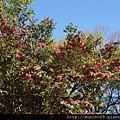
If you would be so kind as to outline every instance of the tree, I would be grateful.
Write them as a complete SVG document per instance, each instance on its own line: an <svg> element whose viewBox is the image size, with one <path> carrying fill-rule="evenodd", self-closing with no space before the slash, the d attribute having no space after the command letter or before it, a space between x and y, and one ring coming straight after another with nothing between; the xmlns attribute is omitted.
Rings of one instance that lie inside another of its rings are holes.
<svg viewBox="0 0 120 120"><path fill-rule="evenodd" d="M111 94L106 94L106 92L98 99L101 99L105 101L102 104L104 105L104 109L100 110L102 109L94 108L93 111L96 111L102 113L107 112L111 113L115 113L116 111L116 113L120 112L119 109L119 99L120 101L119 94L119 89L118 84L119 86L118 82L119 83L117 79L116 81L116 76L114 77L114 81L113 81L106 83L109 93L113 93L110 95ZM111 44L113 43L117 43L117 39L118 41L119 39L119 31L113 31L108 27L110 26L99 26L95 28L94 31L88 31L84 33L85 37L88 38L89 38L90 35L94 36L94 40L95 39L99 38L97 37L101 38L101 44L98 48L98 46L94 49L103 49L104 51L105 46L109 45L111 46L111 50L112 48ZM59 44L62 45L63 45L64 41L65 43L65 38L61 40L60 40ZM114 53L117 55L118 58L120 54L119 49L117 49L119 50ZM113 61L111 63L115 68L115 62ZM111 110L110 112L110 108L114 111L112 112ZM114 72L116 70L113 70L113 74ZM118 47L120 47L119 44ZM115 40L116 42L114 42ZM109 43L106 43L107 42Z"/></svg>
<svg viewBox="0 0 120 120"><path fill-rule="evenodd" d="M42 68L46 64L47 64L52 61L51 56L51 47L55 44L50 38L52 34L52 30L54 29L54 24L52 20L48 18L44 19L40 24L36 24L33 16L33 12L28 6L28 4L24 3L23 4L18 1L10 2L10 3L6 1L1 1L2 3L0 14L0 60L1 58L0 65L0 95L1 99L0 100L1 106L0 113L15 113L13 114L27 113L31 112L33 113L37 113L37 110L42 111L42 102L40 101L44 101L44 86L46 86L46 82L41 80L43 78L42 77L47 80L49 78ZM39 91L41 95L38 95Z"/></svg>
<svg viewBox="0 0 120 120"><path fill-rule="evenodd" d="M90 34L87 38L83 32L74 27L72 23L65 28L64 32L68 33L66 35L64 45L58 45L51 39L55 24L52 19L46 18L37 25L34 19L33 12L29 7L30 3L28 4L17 1L8 1L1 1L2 3L0 15L0 76L0 108L1 106L0 113L23 114L42 114L77 113L90 113L92 112L97 113L97 111L92 109L103 109L101 106L103 94L107 91L107 87L104 85L114 80L115 75L118 82L119 80L120 61L119 54L119 41L112 42L106 44L104 48L101 48L101 37L96 37Z"/></svg>
<svg viewBox="0 0 120 120"><path fill-rule="evenodd" d="M104 88L104 84L107 84L107 82L114 81L114 77L116 74L118 78L117 78L119 81L119 73L113 69L110 62L112 62L114 57L115 59L115 61L119 61L119 46L119 42L115 42L107 43L104 48L101 48L102 38L96 38L96 35L94 38L94 35L90 34L87 37L83 35L85 34L83 33L82 32L80 37L78 34L75 34L76 28L75 26L75 29L71 23L68 27L67 25L65 32L68 32L68 34L66 38L64 39L68 40L64 42L64 47L66 47L61 50L62 52L58 53L57 54L57 60L55 59L59 65L60 62L64 63L64 67L62 65L62 68L60 74L64 68L67 71L68 70L69 72L67 73L71 75L69 76L71 77L67 77L67 80L74 86L70 92L69 96L70 95L73 93L78 95L78 100L82 101L82 99L85 103L85 98L87 98L89 102L89 98L86 96L92 96L93 99L99 103L102 99L103 94L102 94L98 95L92 95L95 94L91 92L94 92L92 91L100 93L100 91L104 94L107 90L107 86L106 88ZM98 107L100 107L99 106L95 104L94 107L94 109ZM78 92L82 90L83 91L83 87L86 91L82 92ZM94 112L99 112L98 110L94 110ZM90 99L93 103L94 103L93 100ZM117 63L117 62L115 63L119 66ZM58 49L56 49L57 51L58 52ZM114 68L116 66L115 64ZM71 72L71 73L72 74L68 73ZM91 109L87 110L90 111L90 110ZM107 79L109 80L104 80ZM94 80L94 84L93 82Z"/></svg>

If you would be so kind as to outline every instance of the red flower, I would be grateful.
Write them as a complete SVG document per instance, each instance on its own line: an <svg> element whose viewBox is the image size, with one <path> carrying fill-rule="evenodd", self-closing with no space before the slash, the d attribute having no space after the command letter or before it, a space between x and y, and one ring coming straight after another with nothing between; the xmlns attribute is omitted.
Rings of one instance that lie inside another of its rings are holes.
<svg viewBox="0 0 120 120"><path fill-rule="evenodd" d="M105 51L105 49L103 48L99 49L102 51Z"/></svg>
<svg viewBox="0 0 120 120"><path fill-rule="evenodd" d="M106 92L107 95L110 94L108 90Z"/></svg>
<svg viewBox="0 0 120 120"><path fill-rule="evenodd" d="M89 68L90 66L90 62L88 60L87 65Z"/></svg>
<svg viewBox="0 0 120 120"><path fill-rule="evenodd" d="M68 101L71 101L71 98L68 98Z"/></svg>
<svg viewBox="0 0 120 120"><path fill-rule="evenodd" d="M94 105L92 104L87 101L85 101L84 104L85 107L88 107L90 108Z"/></svg>
<svg viewBox="0 0 120 120"><path fill-rule="evenodd" d="M109 47L108 51L111 52L115 51L114 50L114 47L112 46L113 47Z"/></svg>
<svg viewBox="0 0 120 120"><path fill-rule="evenodd" d="M62 48L64 47L59 45L58 47L60 50L64 49Z"/></svg>
<svg viewBox="0 0 120 120"><path fill-rule="evenodd" d="M22 58L25 58L26 56L26 54L22 54Z"/></svg>
<svg viewBox="0 0 120 120"><path fill-rule="evenodd" d="M89 103L90 102L85 101L84 104L85 107L88 107Z"/></svg>
<svg viewBox="0 0 120 120"><path fill-rule="evenodd" d="M115 41L112 43L117 44L118 44L118 41Z"/></svg>
<svg viewBox="0 0 120 120"><path fill-rule="evenodd" d="M97 62L97 66L100 67L103 65L99 62Z"/></svg>
<svg viewBox="0 0 120 120"><path fill-rule="evenodd" d="M89 76L93 76L96 75L92 72L90 72Z"/></svg>
<svg viewBox="0 0 120 120"><path fill-rule="evenodd" d="M57 46L53 46L53 51L54 49L57 53L58 50L58 47Z"/></svg>
<svg viewBox="0 0 120 120"><path fill-rule="evenodd" d="M78 30L78 34L79 34L83 31L80 30Z"/></svg>
<svg viewBox="0 0 120 120"><path fill-rule="evenodd" d="M37 74L37 78L41 78L42 76L42 74Z"/></svg>
<svg viewBox="0 0 120 120"><path fill-rule="evenodd" d="M58 80L61 81L63 79L62 76L57 76Z"/></svg>
<svg viewBox="0 0 120 120"><path fill-rule="evenodd" d="M84 45L83 50L86 50L87 47L85 46Z"/></svg>
<svg viewBox="0 0 120 120"><path fill-rule="evenodd" d="M25 76L27 80L31 78L31 74L26 74L26 76Z"/></svg>
<svg viewBox="0 0 120 120"><path fill-rule="evenodd" d="M98 105L102 108L105 106L102 104Z"/></svg>
<svg viewBox="0 0 120 120"><path fill-rule="evenodd" d="M44 43L42 43L42 48L45 48L46 46L46 44Z"/></svg>
<svg viewBox="0 0 120 120"><path fill-rule="evenodd" d="M75 99L74 104L78 104L78 101L76 100Z"/></svg>
<svg viewBox="0 0 120 120"><path fill-rule="evenodd" d="M32 25L35 26L36 25L35 22L32 22Z"/></svg>
<svg viewBox="0 0 120 120"><path fill-rule="evenodd" d="M60 104L65 104L65 101L60 101Z"/></svg>
<svg viewBox="0 0 120 120"><path fill-rule="evenodd" d="M109 42L105 45L108 46L112 45L111 44L111 42Z"/></svg>
<svg viewBox="0 0 120 120"><path fill-rule="evenodd" d="M110 76L108 75L110 74L105 73L104 76L107 80Z"/></svg>
<svg viewBox="0 0 120 120"><path fill-rule="evenodd" d="M98 42L96 40L92 42L95 44Z"/></svg>
<svg viewBox="0 0 120 120"><path fill-rule="evenodd" d="M40 66L36 66L35 69L35 71L37 71L41 69L41 67Z"/></svg>
<svg viewBox="0 0 120 120"><path fill-rule="evenodd" d="M15 55L15 58L18 58L19 56L17 52Z"/></svg>
<svg viewBox="0 0 120 120"><path fill-rule="evenodd" d="M3 29L9 29L10 27L10 25L9 24L5 24L3 27Z"/></svg>
<svg viewBox="0 0 120 120"><path fill-rule="evenodd" d="M21 30L24 35L26 34L26 30L23 29Z"/></svg>
<svg viewBox="0 0 120 120"><path fill-rule="evenodd" d="M97 75L98 77L102 77L103 75L100 71Z"/></svg>

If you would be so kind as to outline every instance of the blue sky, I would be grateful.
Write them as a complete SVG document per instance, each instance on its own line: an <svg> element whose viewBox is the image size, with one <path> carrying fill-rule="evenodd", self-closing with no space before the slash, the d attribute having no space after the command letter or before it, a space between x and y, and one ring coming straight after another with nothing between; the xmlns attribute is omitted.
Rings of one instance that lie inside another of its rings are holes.
<svg viewBox="0 0 120 120"><path fill-rule="evenodd" d="M59 39L64 37L65 35L66 34L62 32L66 25L67 25L71 22L81 30L83 31L92 30L97 26L102 25L108 25L111 29L116 30L120 30L120 0L35 0L31 7L34 9L35 14L35 18L36 18L40 21L46 17L49 17L53 19L56 24L57 22L56 28L53 33L53 38L55 38Z"/></svg>

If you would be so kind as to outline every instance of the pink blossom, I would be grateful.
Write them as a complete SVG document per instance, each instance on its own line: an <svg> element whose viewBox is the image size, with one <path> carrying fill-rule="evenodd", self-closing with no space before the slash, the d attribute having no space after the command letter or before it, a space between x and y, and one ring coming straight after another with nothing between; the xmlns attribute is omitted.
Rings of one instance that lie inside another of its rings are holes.
<svg viewBox="0 0 120 120"><path fill-rule="evenodd" d="M82 46L80 43L79 48L83 48L83 44Z"/></svg>
<svg viewBox="0 0 120 120"><path fill-rule="evenodd" d="M97 62L97 66L101 67L103 65L99 62Z"/></svg>
<svg viewBox="0 0 120 120"><path fill-rule="evenodd" d="M41 78L42 76L42 74L37 74L37 78Z"/></svg>
<svg viewBox="0 0 120 120"><path fill-rule="evenodd" d="M89 76L94 76L94 73L92 72L90 72Z"/></svg>
<svg viewBox="0 0 120 120"><path fill-rule="evenodd" d="M40 66L36 66L35 69L37 71L41 69L41 67Z"/></svg>
<svg viewBox="0 0 120 120"><path fill-rule="evenodd" d="M18 58L19 56L17 52L15 55L15 58Z"/></svg>
<svg viewBox="0 0 120 120"><path fill-rule="evenodd" d="M26 76L25 76L27 80L31 78L31 74L26 74Z"/></svg>
<svg viewBox="0 0 120 120"><path fill-rule="evenodd" d="M75 99L74 104L78 104L78 101L76 100Z"/></svg>
<svg viewBox="0 0 120 120"><path fill-rule="evenodd" d="M60 101L60 104L64 104L66 102L64 101Z"/></svg>
<svg viewBox="0 0 120 120"><path fill-rule="evenodd" d="M105 45L108 46L112 45L111 44L111 42L109 42Z"/></svg>
<svg viewBox="0 0 120 120"><path fill-rule="evenodd" d="M62 85L62 82L59 82L60 85Z"/></svg>
<svg viewBox="0 0 120 120"><path fill-rule="evenodd" d="M99 49L102 51L105 51L105 49L103 48Z"/></svg>
<svg viewBox="0 0 120 120"><path fill-rule="evenodd" d="M26 54L22 54L22 58L25 58L26 56Z"/></svg>
<svg viewBox="0 0 120 120"><path fill-rule="evenodd" d="M100 67L96 65L94 69L96 70Z"/></svg>
<svg viewBox="0 0 120 120"><path fill-rule="evenodd" d="M102 40L100 40L98 44L102 44Z"/></svg>
<svg viewBox="0 0 120 120"><path fill-rule="evenodd" d="M79 34L83 31L80 30L78 30L78 34Z"/></svg>
<svg viewBox="0 0 120 120"><path fill-rule="evenodd" d="M42 48L46 48L46 44L44 43L42 43Z"/></svg>
<svg viewBox="0 0 120 120"><path fill-rule="evenodd" d="M114 47L109 47L108 51L113 52L114 51Z"/></svg>
<svg viewBox="0 0 120 120"><path fill-rule="evenodd" d="M89 68L91 63L89 61L88 60L87 65Z"/></svg>
<svg viewBox="0 0 120 120"><path fill-rule="evenodd" d="M118 78L118 81L120 81L120 78Z"/></svg>
<svg viewBox="0 0 120 120"><path fill-rule="evenodd" d="M100 72L98 73L97 74L98 77L102 77L104 75Z"/></svg>
<svg viewBox="0 0 120 120"><path fill-rule="evenodd" d="M53 46L53 50L58 51L58 47L57 46Z"/></svg>
<svg viewBox="0 0 120 120"><path fill-rule="evenodd" d="M112 76L115 78L116 78L116 75Z"/></svg>
<svg viewBox="0 0 120 120"><path fill-rule="evenodd" d="M102 62L106 63L108 61L106 59L102 59Z"/></svg>
<svg viewBox="0 0 120 120"><path fill-rule="evenodd" d="M70 85L72 89L74 86L73 84Z"/></svg>
<svg viewBox="0 0 120 120"><path fill-rule="evenodd" d="M84 45L83 50L86 50L87 47L85 46Z"/></svg>
<svg viewBox="0 0 120 120"><path fill-rule="evenodd" d="M5 23L8 23L8 19L6 18L4 18Z"/></svg>
<svg viewBox="0 0 120 120"><path fill-rule="evenodd" d="M110 74L105 73L104 76L107 80L110 76L108 75Z"/></svg>
<svg viewBox="0 0 120 120"><path fill-rule="evenodd" d="M16 16L17 19L21 17L17 16Z"/></svg>
<svg viewBox="0 0 120 120"><path fill-rule="evenodd" d="M6 24L2 27L5 29L9 29L10 27L10 25L8 24Z"/></svg>
<svg viewBox="0 0 120 120"><path fill-rule="evenodd" d="M23 29L21 30L24 35L26 34L26 30Z"/></svg>
<svg viewBox="0 0 120 120"><path fill-rule="evenodd" d="M71 98L68 98L68 101L71 101Z"/></svg>
<svg viewBox="0 0 120 120"><path fill-rule="evenodd" d="M57 76L58 80L61 81L63 79L62 76Z"/></svg>
<svg viewBox="0 0 120 120"><path fill-rule="evenodd" d="M107 95L110 94L108 90L106 92Z"/></svg>
<svg viewBox="0 0 120 120"><path fill-rule="evenodd" d="M86 53L85 53L83 54L85 58L88 54Z"/></svg>
<svg viewBox="0 0 120 120"><path fill-rule="evenodd" d="M23 69L26 70L26 66L23 66Z"/></svg>
<svg viewBox="0 0 120 120"><path fill-rule="evenodd" d="M32 25L35 26L36 25L35 22L32 22Z"/></svg>
<svg viewBox="0 0 120 120"><path fill-rule="evenodd" d="M115 41L112 43L117 44L118 44L118 41Z"/></svg>
<svg viewBox="0 0 120 120"><path fill-rule="evenodd" d="M98 105L102 108L105 106L102 104Z"/></svg>
<svg viewBox="0 0 120 120"><path fill-rule="evenodd" d="M60 55L61 54L57 53L56 56L59 57Z"/></svg>
<svg viewBox="0 0 120 120"><path fill-rule="evenodd" d="M114 74L110 72L109 74L110 76L114 76Z"/></svg>
<svg viewBox="0 0 120 120"><path fill-rule="evenodd" d="M87 101L85 101L84 104L84 106L88 107L89 102Z"/></svg>
<svg viewBox="0 0 120 120"><path fill-rule="evenodd" d="M64 49L62 48L64 47L59 45L58 47L60 50Z"/></svg>
<svg viewBox="0 0 120 120"><path fill-rule="evenodd" d="M80 55L77 55L77 58L80 58Z"/></svg>
<svg viewBox="0 0 120 120"><path fill-rule="evenodd" d="M112 59L111 64L114 65L115 63L114 59L113 61Z"/></svg>

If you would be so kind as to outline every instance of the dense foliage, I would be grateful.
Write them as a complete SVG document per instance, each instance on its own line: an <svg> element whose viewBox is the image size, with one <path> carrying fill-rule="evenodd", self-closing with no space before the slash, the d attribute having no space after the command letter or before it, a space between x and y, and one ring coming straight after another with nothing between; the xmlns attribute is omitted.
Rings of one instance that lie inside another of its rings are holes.
<svg viewBox="0 0 120 120"><path fill-rule="evenodd" d="M119 46L120 42L116 41L107 43L103 48L101 46L103 37L99 36L98 38L91 34L86 37L83 32L75 27L70 23L63 32L67 33L65 40L64 45L57 45L53 39L52 41L52 32L55 28L55 24L52 19L46 18L36 25L33 15L33 10L30 9L28 5L29 5L31 1L24 1L20 3L19 1L11 1L13 2L7 1L1 1L0 14L0 78L0 113L24 114L43 114L76 113L100 113L104 112L106 107L101 104L105 101L102 101L103 94L108 93L108 88L107 84L116 80L119 84L120 78L120 50Z"/></svg>

